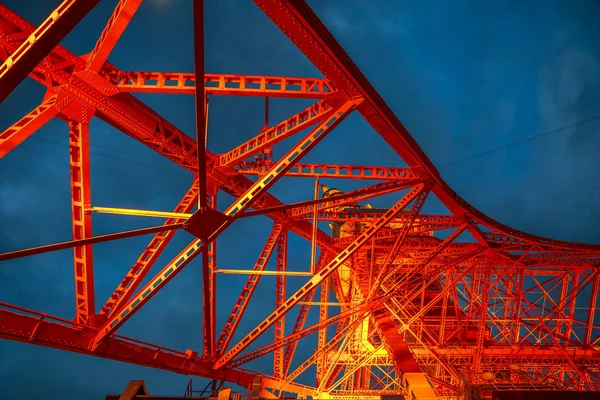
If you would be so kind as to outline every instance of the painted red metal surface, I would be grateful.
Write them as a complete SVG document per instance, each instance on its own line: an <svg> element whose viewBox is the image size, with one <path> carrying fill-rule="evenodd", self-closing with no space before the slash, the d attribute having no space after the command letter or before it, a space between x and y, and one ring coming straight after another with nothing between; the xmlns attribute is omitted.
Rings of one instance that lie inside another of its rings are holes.
<svg viewBox="0 0 600 400"><path fill-rule="evenodd" d="M600 359L600 317L596 314L600 280L600 246L566 242L538 237L509 228L479 212L450 189L415 141L306 3L298 0L254 0L258 6L316 66L326 78L211 74L204 71L202 1L195 2L196 71L189 73L121 71L106 60L142 1L121 0L90 55L79 58L57 43L87 12L66 13L64 3L75 7L84 1L65 1L48 25L37 29L0 4L0 54L6 62L0 70L0 96L5 97L27 74L48 89L39 106L0 134L0 159L55 116L69 121L73 241L0 255L0 260L74 247L75 315L72 322L0 302L0 337L238 384L250 388L260 374L262 396L273 397L282 392L336 398L370 398L382 394L413 394L419 398L432 398L428 380L439 397L459 398L478 386L509 383L516 387L548 387L573 390L598 390ZM173 211L185 215L167 218L163 226L93 238L91 232L88 125L93 116L104 121L199 177ZM117 330L199 254L203 261L203 348L181 352L119 336ZM250 96L315 99L316 103L279 123L264 127L255 137L219 155L206 149L207 98L213 96ZM220 334L216 326L216 282L219 265L215 239L239 218L249 218L262 214L273 220L273 228L238 298ZM301 159L352 113L357 111L410 167L396 167L301 163ZM97 312L94 291L93 244L144 233L157 233L110 297ZM196 94L196 141L129 93ZM269 192L277 180L300 178L365 180L363 187L346 193L324 187L323 198L283 204ZM239 340L233 340L245 312L274 253L275 293L272 312ZM291 233L317 243L320 259L296 291L289 288L287 245ZM184 229L197 237L140 289L142 281L172 238L174 227ZM432 215L420 212L425 202L434 195L448 208L448 214ZM248 371L241 366L273 353L273 371ZM397 203L389 209L369 208L364 201L383 195L395 194ZM318 335L317 348L313 354L297 354L298 342L311 335ZM271 147L284 140L296 142L286 154L277 159ZM221 191L235 198L225 211L216 208L216 196ZM297 379L316 363L317 374L311 385L299 384ZM268 345L246 350L273 326L274 338ZM319 308L319 322L306 327L309 309ZM313 221L329 221L331 230L318 229L313 237ZM291 138L304 131L302 139Z"/></svg>

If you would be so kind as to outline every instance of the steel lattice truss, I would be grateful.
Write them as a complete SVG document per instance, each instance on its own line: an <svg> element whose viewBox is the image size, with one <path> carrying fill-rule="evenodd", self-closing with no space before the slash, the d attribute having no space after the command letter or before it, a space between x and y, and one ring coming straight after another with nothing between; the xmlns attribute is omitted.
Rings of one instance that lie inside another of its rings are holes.
<svg viewBox="0 0 600 400"><path fill-rule="evenodd" d="M259 385L262 396L272 397L281 392L324 397L362 398L410 391L421 399L433 395L425 375L439 397L458 397L470 388L486 384L524 388L598 389L600 320L596 314L599 284L600 246L564 242L534 236L509 228L483 215L452 191L394 114L308 6L297 0L255 0L256 4L318 68L325 78L204 74L203 52L196 50L195 73L122 71L105 61L142 0L121 0L91 53L78 57L58 43L97 4L98 0L66 0L38 29L0 4L0 101L28 76L48 88L41 104L0 135L0 158L8 153L55 116L68 122L70 140L73 241L2 254L0 261L65 248L74 248L75 318L68 321L1 302L0 337L248 386ZM90 196L88 124L97 117L198 176L173 212L95 208ZM192 139L131 94L136 92L196 94L198 132L205 132L207 96L251 96L314 99L316 103L221 155L206 150L205 134ZM116 331L198 255L203 262L203 351L177 351L119 335ZM239 219L261 214L273 219L273 228L220 335L216 329L215 303L217 270L215 238ZM299 163L301 159L352 112L359 113L410 167L406 168ZM94 303L93 243L143 234L155 235L109 299L102 305ZM268 191L282 177L344 178L366 181L363 188L347 193L332 189L316 200L283 205ZM271 256L276 259L276 299L272 313L236 343L233 336ZM286 292L287 237L289 232L316 243L314 266L305 270L305 283L295 293ZM162 226L96 237L91 236L93 211L157 216L166 220ZM142 287L143 280L178 228L197 237ZM318 348L295 369L291 367L298 341L310 334L318 335ZM420 212L429 195L437 197L449 209L448 215L427 215ZM389 209L371 209L363 200L394 192L398 202ZM194 2L196 49L203 49L203 4ZM273 371L254 372L242 368L246 363L264 356L273 357ZM248 346L273 326L276 337L267 345L247 352ZM313 386L297 384L296 378L315 363L318 371ZM217 193L227 192L236 199L226 210L215 210ZM284 140L297 142L289 152L277 159L271 146ZM319 309L319 323L307 327L305 323L311 305ZM331 233L316 229L320 220L331 221ZM330 310L330 292L339 300L340 312ZM284 318L295 320L292 331L285 329ZM195 84L204 75L204 88ZM303 139L291 138L302 131Z"/></svg>

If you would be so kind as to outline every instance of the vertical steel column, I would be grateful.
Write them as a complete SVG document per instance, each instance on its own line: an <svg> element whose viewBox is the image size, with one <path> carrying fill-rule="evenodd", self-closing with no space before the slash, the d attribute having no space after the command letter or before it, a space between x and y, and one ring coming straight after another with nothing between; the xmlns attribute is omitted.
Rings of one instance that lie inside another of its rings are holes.
<svg viewBox="0 0 600 400"><path fill-rule="evenodd" d="M478 285L474 287L474 293L476 293L480 296L481 302L479 309L479 314L478 329L475 346L475 355L472 370L475 373L479 372L481 365L481 357L483 349L484 341L486 337L488 304L491 276L491 269L489 266L489 258L486 258L486 264L480 267L477 271L481 279L478 280ZM475 305L474 301L472 301L470 305Z"/></svg>
<svg viewBox="0 0 600 400"><path fill-rule="evenodd" d="M91 213L85 211L86 205L91 205L89 144L89 125L70 121L69 127L72 214L73 239L78 240L92 237L92 226ZM75 322L81 324L90 324L95 314L94 282L93 267L92 244L74 247L74 264L76 308Z"/></svg>
<svg viewBox="0 0 600 400"><path fill-rule="evenodd" d="M287 272L287 242L288 232L286 228L277 239L277 256L276 271L281 272ZM276 292L275 307L277 308L286 301L286 275L276 275ZM274 351L274 377L282 379L284 376L284 347L280 347ZM274 341L276 342L285 338L285 315L283 315L275 322L274 333Z"/></svg>
<svg viewBox="0 0 600 400"><path fill-rule="evenodd" d="M269 96L265 97L265 113L263 130L265 130L269 128Z"/></svg>
<svg viewBox="0 0 600 400"><path fill-rule="evenodd" d="M204 80L204 0L194 0L193 6L194 28L194 67L196 84L195 89L196 132L197 148L198 173L199 193L199 207L204 209L207 205L206 159L206 96Z"/></svg>
<svg viewBox="0 0 600 400"><path fill-rule="evenodd" d="M317 227L317 215L318 215L317 211L318 207L315 205L313 208L313 222L312 220L313 226L312 232L311 251L311 260L310 271L313 275L315 273L316 253L316 237L318 228ZM314 191L314 200L318 200L319 192L319 180L318 175L315 180Z"/></svg>
<svg viewBox="0 0 600 400"><path fill-rule="evenodd" d="M594 323L597 304L597 300L599 291L600 281L600 276L598 276L593 280L592 287L590 297L590 303L589 301L587 320L585 330L585 339L584 344L588 346L591 342Z"/></svg>
<svg viewBox="0 0 600 400"><path fill-rule="evenodd" d="M207 244L206 251L202 252L203 270L203 335L203 357L208 360L212 360L215 349L216 337L216 274L215 272L217 267L216 260L217 252L216 239ZM216 209L217 205L217 198L218 188L214 186L212 192L207 201L207 206Z"/></svg>
<svg viewBox="0 0 600 400"><path fill-rule="evenodd" d="M328 318L329 284L331 278L326 278L321 282L320 295L319 322L323 322ZM317 386L324 379L324 375L327 369L327 354L324 354L322 358L317 359ZM327 328L325 327L318 331L318 344L317 351L318 351L326 346L327 338Z"/></svg>
<svg viewBox="0 0 600 400"><path fill-rule="evenodd" d="M193 5L194 33L194 68L196 84L195 91L196 131L199 195L198 200L198 211L203 212L207 207L206 147L207 132L206 121L206 98L204 80L204 0L194 0ZM214 350L214 330L213 321L214 317L212 297L214 276L210 271L214 254L214 243L208 243L206 250L201 254L203 277L203 300L202 304L203 314L203 358L211 361ZM202 241L206 241L207 237L201 237Z"/></svg>

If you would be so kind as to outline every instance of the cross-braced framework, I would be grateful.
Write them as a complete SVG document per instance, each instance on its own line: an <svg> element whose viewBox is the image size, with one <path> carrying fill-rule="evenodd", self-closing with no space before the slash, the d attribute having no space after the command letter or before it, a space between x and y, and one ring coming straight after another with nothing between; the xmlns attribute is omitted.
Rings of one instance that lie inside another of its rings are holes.
<svg viewBox="0 0 600 400"><path fill-rule="evenodd" d="M409 394L417 398L459 398L479 387L539 389L598 390L600 321L596 314L599 283L600 247L541 238L512 229L483 215L449 188L411 136L306 3L296 0L255 0L256 4L321 72L325 78L231 75L204 73L203 1L194 0L195 71L191 73L121 71L106 60L142 1L121 0L90 54L77 56L58 44L99 0L66 0L37 29L5 6L0 4L0 101L28 76L48 88L42 103L0 135L0 158L7 154L55 116L69 123L73 241L0 254L0 261L67 248L74 250L75 316L71 321L0 302L0 337L237 384L271 398L283 393L324 398L375 398L382 394ZM101 119L197 176L173 212L94 207L90 191L89 124L93 117ZM122 336L116 332L198 255L203 269L203 349L179 351ZM263 127L257 136L220 155L206 150L207 100L210 96L248 96L313 99L317 102L276 125ZM300 160L352 113L359 113L409 167L301 164ZM97 305L94 290L93 244L151 233L155 236L106 302ZM235 229L235 220L263 214L273 220L272 229L251 271L219 270L215 240L226 229ZM136 92L196 95L196 141L131 94ZM283 177L340 178L364 181L364 187L347 193L322 185L314 200L283 205L268 189ZM272 312L239 340L233 340L262 275L276 275L276 297ZM116 213L164 218L161 226L94 237L91 230L93 213ZM248 274L247 281L222 329L217 330L215 303L219 285L233 272ZM303 272L287 271L288 237L291 233L314 243L311 265ZM178 228L190 233L196 238L153 277L146 276ZM427 199L435 196L448 208L446 215L430 215L420 212ZM396 196L396 204L386 209L371 208L363 201L383 194ZM242 366L265 355L273 358L273 371L249 371ZM296 352L299 341L312 334L318 336L318 348L308 356ZM284 140L297 141L287 153L277 158L271 147ZM315 364L317 373L312 385L298 384L297 378ZM236 198L228 208L219 210L215 199L221 191ZM262 347L248 348L273 326L274 338ZM289 275L305 280L297 291L286 289ZM311 308L318 308L320 321L307 327L307 316ZM318 221L330 221L331 232L318 229ZM270 259L275 258L275 270L266 269ZM303 132L299 141L291 136Z"/></svg>

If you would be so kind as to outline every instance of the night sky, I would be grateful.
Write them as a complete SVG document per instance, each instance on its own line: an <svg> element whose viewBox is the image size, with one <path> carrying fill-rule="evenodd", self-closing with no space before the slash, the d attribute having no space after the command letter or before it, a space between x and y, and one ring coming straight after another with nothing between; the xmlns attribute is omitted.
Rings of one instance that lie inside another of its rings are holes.
<svg viewBox="0 0 600 400"><path fill-rule="evenodd" d="M600 244L600 156L600 118L519 144L524 139L600 116L600 3L593 0L495 1L466 0L390 1L329 0L308 2L398 116L453 189L481 211L503 223L534 234L572 241ZM71 239L68 131L65 123L55 119L0 161L0 252ZM15 342L0 341L0 398L35 399L39 390L49 398L103 399L106 393L120 393L130 379L144 379L151 393L182 395L189 377ZM90 127L91 145L92 201L93 205L171 211L192 182L192 174L95 118ZM206 72L319 77L320 73L250 0L206 1ZM193 72L192 14L190 0L145 0L108 60L123 70ZM188 266L124 326L119 333L180 350L202 348L200 259ZM73 251L67 250L0 263L0 300L66 318L74 317ZM307 162L394 166L405 165L356 113L352 115L303 160ZM256 135L264 120L262 98L215 98L210 102L209 149L219 154ZM218 239L218 267L251 269L273 223L263 216L238 221ZM101 306L150 240L147 236L94 246L97 309ZM117 1L103 0L61 44L77 55L90 53ZM194 96L145 94L137 96L193 138L194 134ZM29 78L0 107L0 129L7 128L40 103L45 88ZM264 277L233 342L237 341L274 309L274 277ZM156 225L161 220L95 214L94 235ZM54 0L11 0L3 2L36 26L61 2ZM271 189L284 203L312 198L313 179L286 178ZM245 276L219 278L218 317L219 332L239 292ZM294 235L290 235L289 270L307 270L310 260L310 244ZM308 100L271 100L271 123L276 123L310 105ZM153 275L192 239L183 231L177 235L148 276ZM271 374L271 356L247 366ZM300 345L298 354L311 355L317 342L313 337ZM346 190L362 186L358 182L323 182ZM281 156L300 136L275 147L275 156ZM289 278L288 294L300 286L305 278ZM222 211L233 199L223 194L218 201ZM386 207L398 198L388 198L370 203ZM433 200L424 211L444 212ZM272 340L272 329L260 339L258 345ZM289 330L296 316L293 312L286 322ZM308 324L318 318L312 312Z"/></svg>

